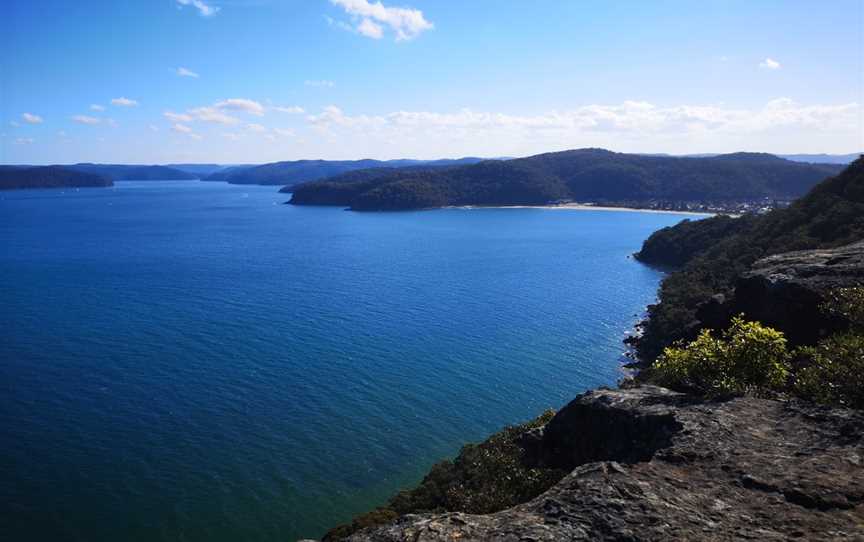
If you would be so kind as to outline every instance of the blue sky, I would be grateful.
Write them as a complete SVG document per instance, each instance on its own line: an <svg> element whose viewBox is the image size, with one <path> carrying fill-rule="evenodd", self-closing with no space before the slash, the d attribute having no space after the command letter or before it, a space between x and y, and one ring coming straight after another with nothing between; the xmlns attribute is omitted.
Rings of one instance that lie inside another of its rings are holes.
<svg viewBox="0 0 864 542"><path fill-rule="evenodd" d="M750 151L850 153L864 148L864 3L860 1L600 1L290 0L131 0L123 2L86 0L6 0L0 8L0 163L68 163L82 161L142 163L197 162L246 163L305 158L333 159L520 155L597 145L618 151L684 153Z"/></svg>

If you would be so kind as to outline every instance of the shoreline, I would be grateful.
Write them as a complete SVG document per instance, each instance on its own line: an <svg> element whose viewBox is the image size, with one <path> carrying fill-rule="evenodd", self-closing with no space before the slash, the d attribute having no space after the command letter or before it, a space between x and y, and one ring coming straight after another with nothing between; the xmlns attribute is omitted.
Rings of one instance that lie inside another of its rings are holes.
<svg viewBox="0 0 864 542"><path fill-rule="evenodd" d="M653 209L629 207L601 206L573 203L566 204L530 205L492 205L488 206L484 205L450 206L442 207L445 209L463 209L467 210L486 209L534 209L557 210L578 210L585 211L589 210L613 212L635 212L697 216L715 216L719 213L714 212L680 211L675 210ZM728 215L734 217L739 215Z"/></svg>

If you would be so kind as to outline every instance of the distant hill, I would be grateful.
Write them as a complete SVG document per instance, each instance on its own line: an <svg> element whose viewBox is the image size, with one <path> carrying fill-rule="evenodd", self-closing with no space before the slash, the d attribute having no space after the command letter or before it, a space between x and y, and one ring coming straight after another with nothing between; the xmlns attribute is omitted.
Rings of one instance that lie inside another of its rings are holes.
<svg viewBox="0 0 864 542"><path fill-rule="evenodd" d="M78 171L62 166L0 166L0 190L38 188L91 187L105 187L114 185L111 180L101 175L87 172Z"/></svg>
<svg viewBox="0 0 864 542"><path fill-rule="evenodd" d="M194 180L200 177L196 174L170 167L157 165L131 165L80 163L65 167L73 170L102 175L114 181L135 180L143 181L148 180Z"/></svg>
<svg viewBox="0 0 864 542"><path fill-rule="evenodd" d="M189 173L194 175L198 178L202 178L221 170L222 170L229 166L217 164L166 164L166 167Z"/></svg>
<svg viewBox="0 0 864 542"><path fill-rule="evenodd" d="M855 153L839 155L821 154L801 154L779 155L781 157L792 161L810 163L820 163L841 164L845 165L853 162L861 156L864 152L864 151L859 153Z"/></svg>
<svg viewBox="0 0 864 542"><path fill-rule="evenodd" d="M459 159L447 159L426 161L407 159L383 161L369 159L348 161L312 160L286 161L253 166L234 166L214 173L203 179L210 181L222 181L234 184L251 184L292 186L297 184L325 178L357 170L375 168L397 168L419 166L436 167L471 164L483 161L479 158L468 157Z"/></svg>
<svg viewBox="0 0 864 542"><path fill-rule="evenodd" d="M389 210L439 207L453 205L536 205L565 200L585 202L702 201L729 202L766 198L791 199L800 196L821 180L840 171L842 166L826 164L804 164L761 153L740 153L699 158L652 156L616 153L601 149L580 149L502 161L484 161L471 165L434 169L405 168L348 173L282 190L294 192L290 203L346 206L356 210Z"/></svg>
<svg viewBox="0 0 864 542"><path fill-rule="evenodd" d="M641 358L650 361L666 346L680 339L692 339L698 328L693 325L697 318L698 307L717 293L729 294L735 279L756 261L767 256L792 251L837 247L864 240L864 158L859 158L839 174L820 183L786 209L779 209L760 216L747 216L736 219L721 216L697 221L684 221L675 226L658 230L645 241L636 258L647 263L681 268L665 278L660 289L660 303L649 307L649 317L642 336L636 342Z"/></svg>

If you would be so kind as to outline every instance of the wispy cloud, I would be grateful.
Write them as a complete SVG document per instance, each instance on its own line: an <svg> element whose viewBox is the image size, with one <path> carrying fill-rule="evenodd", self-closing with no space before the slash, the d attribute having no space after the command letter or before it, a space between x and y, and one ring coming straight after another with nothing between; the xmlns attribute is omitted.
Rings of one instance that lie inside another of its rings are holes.
<svg viewBox="0 0 864 542"><path fill-rule="evenodd" d="M177 0L177 3L181 6L191 6L198 10L200 15L204 17L209 17L214 15L219 12L221 8L209 4L202 0Z"/></svg>
<svg viewBox="0 0 864 542"><path fill-rule="evenodd" d="M116 106L127 107L133 107L139 105L137 101L135 100L124 97L118 97L120 98L115 98L111 100L111 104Z"/></svg>
<svg viewBox="0 0 864 542"><path fill-rule="evenodd" d="M199 78L199 74L184 67L178 67L176 71L177 75L182 77Z"/></svg>
<svg viewBox="0 0 864 542"><path fill-rule="evenodd" d="M43 122L43 118L38 115L26 112L21 115L21 117L24 121L29 124L40 124Z"/></svg>
<svg viewBox="0 0 864 542"><path fill-rule="evenodd" d="M228 125L240 124L241 119L225 112L233 111L250 114L256 116L263 116L266 108L259 102L244 98L232 98L217 102L210 106L203 106L189 109L184 113L179 113L172 111L166 111L162 114L169 120L173 122L189 123L194 121L207 122Z"/></svg>
<svg viewBox="0 0 864 542"><path fill-rule="evenodd" d="M151 124L147 127L149 127L150 131L154 132L158 132L159 131L159 127L153 124Z"/></svg>
<svg viewBox="0 0 864 542"><path fill-rule="evenodd" d="M771 58L765 58L759 65L760 68L771 70L776 70L781 68L781 64L777 61Z"/></svg>
<svg viewBox="0 0 864 542"><path fill-rule="evenodd" d="M215 103L214 107L225 110L241 111L258 116L262 116L264 113L264 109L263 105L256 101L243 98L232 98Z"/></svg>
<svg viewBox="0 0 864 542"><path fill-rule="evenodd" d="M13 127L20 127L20 123L16 122L18 121L11 120L9 123L10 126Z"/></svg>
<svg viewBox="0 0 864 542"><path fill-rule="evenodd" d="M188 134L193 132L192 128L183 124L178 123L174 123L172 127L172 130L178 133Z"/></svg>
<svg viewBox="0 0 864 542"><path fill-rule="evenodd" d="M267 128L264 126L260 124L254 123L250 123L246 125L246 130L251 132L262 133L266 132Z"/></svg>
<svg viewBox="0 0 864 542"><path fill-rule="evenodd" d="M92 104L88 107L93 111L98 111L100 112L105 110L105 107L101 105L97 104Z"/></svg>
<svg viewBox="0 0 864 542"><path fill-rule="evenodd" d="M293 114L301 114L305 112L304 108L297 106L272 106L271 108L276 111L284 113Z"/></svg>
<svg viewBox="0 0 864 542"><path fill-rule="evenodd" d="M92 125L100 124L102 119L86 115L75 115L70 118L74 121L81 124Z"/></svg>
<svg viewBox="0 0 864 542"><path fill-rule="evenodd" d="M164 117L173 122L190 122L194 119L191 115L183 113L177 113L170 111L165 111L163 114Z"/></svg>
<svg viewBox="0 0 864 542"><path fill-rule="evenodd" d="M411 8L391 7L384 6L380 1L370 2L366 0L331 0L331 3L344 9L347 14L352 18L353 26L333 21L338 26L352 28L359 34L375 39L380 39L384 33L384 27L388 27L394 34L397 41L403 41L413 39L425 31L433 29L434 25L425 18L421 10Z"/></svg>
<svg viewBox="0 0 864 542"><path fill-rule="evenodd" d="M777 98L758 108L737 108L720 105L693 105L661 106L642 101L628 101L618 104L597 104L534 115L523 115L465 109L451 112L417 111L397 111L381 115L348 114L337 106L328 106L319 113L306 117L309 124L327 136L329 145L348 145L363 152L388 144L392 154L427 154L434 150L436 154L468 153L487 154L525 154L585 146L599 146L639 152L660 152L674 147L679 152L716 152L755 148L766 149L766 140L776 148L793 147L818 136L820 141L843 142L860 133L859 117L863 108L857 103L804 105L787 98Z"/></svg>
<svg viewBox="0 0 864 542"><path fill-rule="evenodd" d="M20 145L33 144L36 140L32 138L16 138L14 142L15 144Z"/></svg>
<svg viewBox="0 0 864 542"><path fill-rule="evenodd" d="M335 86L335 82L328 80L307 80L303 82L307 86L314 87L318 87L331 88Z"/></svg>

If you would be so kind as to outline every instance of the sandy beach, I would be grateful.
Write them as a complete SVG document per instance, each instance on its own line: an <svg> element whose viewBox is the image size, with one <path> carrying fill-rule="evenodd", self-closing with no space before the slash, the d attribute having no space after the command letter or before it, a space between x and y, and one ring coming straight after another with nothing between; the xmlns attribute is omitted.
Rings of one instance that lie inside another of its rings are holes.
<svg viewBox="0 0 864 542"><path fill-rule="evenodd" d="M626 212L635 212L684 215L691 216L713 216L718 213L652 209L624 207L598 206L574 203L566 203L568 204L546 205L512 205L508 206L504 205L498 206L452 206L447 208L462 209L537 209L560 210L603 211Z"/></svg>

